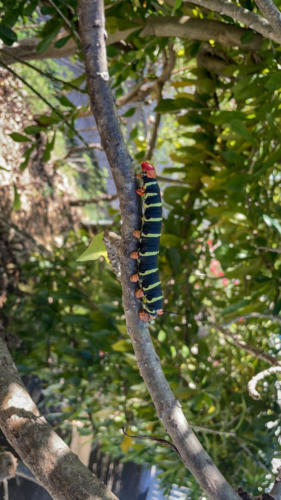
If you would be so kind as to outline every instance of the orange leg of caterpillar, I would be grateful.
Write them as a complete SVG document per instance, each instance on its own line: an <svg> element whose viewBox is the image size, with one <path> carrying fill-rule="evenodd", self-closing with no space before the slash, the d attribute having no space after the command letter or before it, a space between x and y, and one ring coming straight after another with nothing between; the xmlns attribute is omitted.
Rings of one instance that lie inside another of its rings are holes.
<svg viewBox="0 0 281 500"><path fill-rule="evenodd" d="M144 292L140 289L138 289L137 291L136 289L135 296L138 298L142 298L144 296Z"/></svg>
<svg viewBox="0 0 281 500"><path fill-rule="evenodd" d="M150 320L150 317L149 313L146 312L142 310L142 311L139 312L139 316L140 320L146 322Z"/></svg>
<svg viewBox="0 0 281 500"><path fill-rule="evenodd" d="M155 318L155 316L151 315L145 311L143 310L139 312L139 318L143 321L145 322L156 319ZM163 314L163 310L161 309L160 309L156 311L157 315L161 315Z"/></svg>
<svg viewBox="0 0 281 500"><path fill-rule="evenodd" d="M138 251L134 251L130 253L130 258L134 259L138 259Z"/></svg>
<svg viewBox="0 0 281 500"><path fill-rule="evenodd" d="M133 282L138 282L139 280L139 276L138 274L134 274L130 276L130 281Z"/></svg>
<svg viewBox="0 0 281 500"><path fill-rule="evenodd" d="M140 195L140 196L144 196L145 194L145 190L142 186L140 189L139 187L136 191L136 193Z"/></svg>
<svg viewBox="0 0 281 500"><path fill-rule="evenodd" d="M141 235L141 231L139 230L134 230L133 232L133 236L137 238L138 239L140 239Z"/></svg>

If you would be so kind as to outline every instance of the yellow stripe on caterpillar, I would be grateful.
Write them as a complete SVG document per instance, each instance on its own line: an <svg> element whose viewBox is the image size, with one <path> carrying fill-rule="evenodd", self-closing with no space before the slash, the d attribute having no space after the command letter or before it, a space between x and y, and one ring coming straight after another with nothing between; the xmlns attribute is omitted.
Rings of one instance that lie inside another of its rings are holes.
<svg viewBox="0 0 281 500"><path fill-rule="evenodd" d="M153 218L147 219L144 217L143 216L143 221L146 222L158 222L162 221L162 218Z"/></svg>
<svg viewBox="0 0 281 500"><path fill-rule="evenodd" d="M147 304L143 304L144 308L144 310L150 313L151 314L156 315L156 311L149 308Z"/></svg>
<svg viewBox="0 0 281 500"><path fill-rule="evenodd" d="M153 196L157 196L159 194L157 193L147 193L145 194L143 199L146 200L146 198Z"/></svg>
<svg viewBox="0 0 281 500"><path fill-rule="evenodd" d="M144 186L145 188L152 185L156 185L158 183L156 181L152 181L152 182L145 183Z"/></svg>
<svg viewBox="0 0 281 500"><path fill-rule="evenodd" d="M156 255L160 254L159 253L159 249L158 251L150 252L141 253L140 251L139 256L146 257Z"/></svg>
<svg viewBox="0 0 281 500"><path fill-rule="evenodd" d="M146 237L151 238L155 237L159 237L161 236L160 232L159 234L147 233L143 233L142 232L141 237Z"/></svg>
<svg viewBox="0 0 281 500"><path fill-rule="evenodd" d="M143 301L145 298L145 302L150 304L157 301L162 299L163 297L163 295L160 296L156 297L155 297L150 300L148 300L148 299L144 297Z"/></svg>
<svg viewBox="0 0 281 500"><path fill-rule="evenodd" d="M157 282L152 284L147 287L142 287L143 292L144 291L148 291L152 289L161 284L161 282L159 281Z"/></svg>
<svg viewBox="0 0 281 500"><path fill-rule="evenodd" d="M139 274L140 276L144 276L154 273L158 271L158 268L155 268L148 270L142 273L140 271Z"/></svg>
<svg viewBox="0 0 281 500"><path fill-rule="evenodd" d="M148 208L153 207L160 207L163 205L160 203L155 203L147 205L148 204L144 203L144 207Z"/></svg>

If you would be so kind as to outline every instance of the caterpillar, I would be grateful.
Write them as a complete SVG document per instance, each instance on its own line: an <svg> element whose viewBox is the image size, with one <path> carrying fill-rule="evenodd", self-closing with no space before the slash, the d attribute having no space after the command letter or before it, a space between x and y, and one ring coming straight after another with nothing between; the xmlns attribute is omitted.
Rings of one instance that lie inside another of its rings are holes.
<svg viewBox="0 0 281 500"><path fill-rule="evenodd" d="M137 189L137 193L142 197L142 219L141 230L134 230L133 235L139 239L139 247L138 251L131 252L130 257L137 260L137 268L138 272L130 277L131 282L139 282L139 287L136 291L136 298L142 298L143 309L139 313L139 318L143 321L147 321L155 319L157 315L163 314L162 303L163 305L163 298L161 284L159 277L158 264L158 259L162 220L162 207L160 191L156 178L156 172L154 167L148 162L141 163L142 173L137 176L142 178L143 186Z"/></svg>

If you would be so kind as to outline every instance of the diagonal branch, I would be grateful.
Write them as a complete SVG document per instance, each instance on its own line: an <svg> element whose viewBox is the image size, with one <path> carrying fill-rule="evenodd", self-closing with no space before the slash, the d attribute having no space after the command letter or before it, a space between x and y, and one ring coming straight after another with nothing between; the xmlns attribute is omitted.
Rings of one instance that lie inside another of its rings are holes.
<svg viewBox="0 0 281 500"><path fill-rule="evenodd" d="M266 19L267 19L274 30L276 38L278 36L281 40L281 13L272 0L256 0L256 3Z"/></svg>
<svg viewBox="0 0 281 500"><path fill-rule="evenodd" d="M89 92L93 112L105 151L112 171L120 201L120 206L122 222L122 245L120 253L121 277L123 300L127 329L132 341L139 369L153 400L159 417L177 449L184 463L210 498L218 500L237 500L238 496L227 482L204 449L186 420L180 405L173 394L161 368L160 361L154 349L147 325L139 320L137 312L139 307L134 292L134 287L130 282L129 277L135 270L135 264L129 259L129 253L135 246L132 240L132 232L139 224L140 213L139 206L135 191L136 185L132 163L122 136L110 87L107 66L104 31L105 24L103 0L79 0L78 5L80 34L85 61Z"/></svg>
<svg viewBox="0 0 281 500"><path fill-rule="evenodd" d="M139 36L176 37L186 39L208 41L211 39L216 41L225 46L237 46L249 50L260 50L263 40L262 36L254 33L251 39L244 43L242 38L244 34L249 33L248 29L241 28L232 24L224 23L217 21L202 19L188 19L187 22L184 18L165 16L159 17L151 16L146 19L145 25Z"/></svg>
<svg viewBox="0 0 281 500"><path fill-rule="evenodd" d="M273 40L279 43L281 42L281 30L279 30L279 34L274 32L274 28L272 24L268 20L257 14L245 8L241 7L229 0L192 0L192 3L198 6L206 8L222 15L226 15L230 17L235 21L239 22L245 26L254 30L265 37ZM260 0L260 4L264 1ZM258 1L255 3L259 3Z"/></svg>
<svg viewBox="0 0 281 500"><path fill-rule="evenodd" d="M281 317L276 315L271 314L267 314L258 312L254 312L243 315L242 315L232 319L222 326L228 326L236 322L240 322L245 319L258 318L269 320L276 322L281 323Z"/></svg>
<svg viewBox="0 0 281 500"><path fill-rule="evenodd" d="M172 45L169 42L168 49L168 55L165 54L164 64L162 73L157 80L156 84L157 96L157 105L159 104L162 98L162 94L165 83L170 79L176 60L175 52ZM147 152L145 156L145 160L149 160L153 157L153 152L157 142L158 132L160 125L161 117L161 113L156 112L155 119L153 127L148 146Z"/></svg>
<svg viewBox="0 0 281 500"><path fill-rule="evenodd" d="M281 365L281 361L277 358L263 351L255 346L251 345L247 343L238 335L234 333L222 326L217 324L210 324L223 334L226 338L230 338L236 346L244 350L249 353L255 357L260 359L274 366Z"/></svg>
<svg viewBox="0 0 281 500"><path fill-rule="evenodd" d="M139 26L123 31L118 31L108 35L107 44L109 45L123 41L132 33L142 27L141 36L177 37L185 39L209 41L211 39L219 42L226 46L237 46L247 50L257 50L261 47L263 40L262 36L254 33L251 40L246 43L240 40L243 34L249 33L249 30L231 24L203 19L190 19L185 22L184 18L168 16L149 16L144 23L140 21ZM47 50L42 53L37 52L38 38L34 37L16 42L11 47L4 46L5 50L5 55L2 51L0 45L0 52L2 60L5 64L15 64L15 56L25 60L31 60L51 58L59 58L68 57L76 53L77 49L77 42L72 38L61 48L56 48L55 44L61 37L65 35L65 31L58 35L50 45ZM265 35L270 38L269 34Z"/></svg>
<svg viewBox="0 0 281 500"><path fill-rule="evenodd" d="M69 205L72 206L77 206L82 207L89 204L97 204L101 202L109 202L113 201L117 199L117 195L113 194L102 194L102 195L92 198L88 199L72 200L69 201Z"/></svg>
<svg viewBox="0 0 281 500"><path fill-rule="evenodd" d="M105 488L104 484L91 473L89 469L82 464L78 458L52 429L43 417L41 417L35 404L24 387L5 343L0 336L0 423L1 429L9 442L24 462L55 500L80 500L85 497L89 500L101 499L108 500L117 500L116 496Z"/></svg>

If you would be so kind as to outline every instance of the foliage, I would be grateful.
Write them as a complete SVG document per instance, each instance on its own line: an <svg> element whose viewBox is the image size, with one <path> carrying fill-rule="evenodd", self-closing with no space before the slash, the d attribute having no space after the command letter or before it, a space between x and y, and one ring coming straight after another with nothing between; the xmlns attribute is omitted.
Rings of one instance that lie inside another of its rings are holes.
<svg viewBox="0 0 281 500"><path fill-rule="evenodd" d="M147 146L147 119L155 112L161 113L161 127L153 158L165 176L180 180L180 184L163 183L165 220L161 244L160 269L165 297L166 314L150 327L166 375L190 422L218 466L234 486L241 485L255 493L270 482L271 458L278 455L278 436L280 425L280 408L276 401L274 378L267 379L261 388L262 400L254 401L248 396L247 383L254 374L267 367L264 361L235 346L217 330L215 326L232 322L230 328L248 344L276 356L280 353L280 295L281 261L280 250L280 126L281 92L280 49L266 40L258 53L236 48L227 48L215 41L205 42L175 39L174 46L177 56L176 67L158 102L150 100L145 111L134 102L122 115L123 128L132 132L126 136L137 163L144 158ZM126 425L134 432L165 437L137 368L124 323L119 285L105 260L84 264L76 261L86 245L87 234L66 235L62 248L54 248L51 256L33 254L23 267L20 290L9 298L5 308L10 332L16 333L21 341L14 358L23 373L35 373L45 381L45 399L51 406L60 401L62 422L78 416L86 410L97 435L110 454L143 463L157 463L162 470L163 483L167 488L174 482L190 486L192 498L198 498L198 489L172 450L149 441L132 440L121 435L121 426ZM155 82L161 70L160 56L167 46L167 38L141 37L137 28L127 39L123 46L109 45L108 52L110 73L116 98L124 96L130 87L144 79L149 83ZM125 1L108 3L106 13L109 33L137 26L149 16L188 15L197 18L213 19L213 13L185 7L178 1L174 12L167 3L151 1L129 3ZM61 85L59 99L63 120L53 110L36 118L40 130L48 128L50 150L56 128L73 136L78 112L66 96L67 85ZM42 37L38 49L44 53L64 23L52 6L40 9L47 20L36 32ZM18 27L33 13L22 13L23 6L39 10L35 2L13 3L20 16L12 21L4 21L12 8L9 4L2 20L8 31L0 33L5 43L9 44ZM62 0L55 3L72 26L69 35L76 37L75 1L67 4ZM200 63L202 53L225 63L222 73L212 72ZM13 139L23 142L34 133L31 129ZM255 3L247 0L246 8L255 9ZM76 86L84 85L83 80L74 82ZM113 221L114 211L108 211ZM243 318L257 312L255 317ZM66 127L65 119L73 128Z"/></svg>

